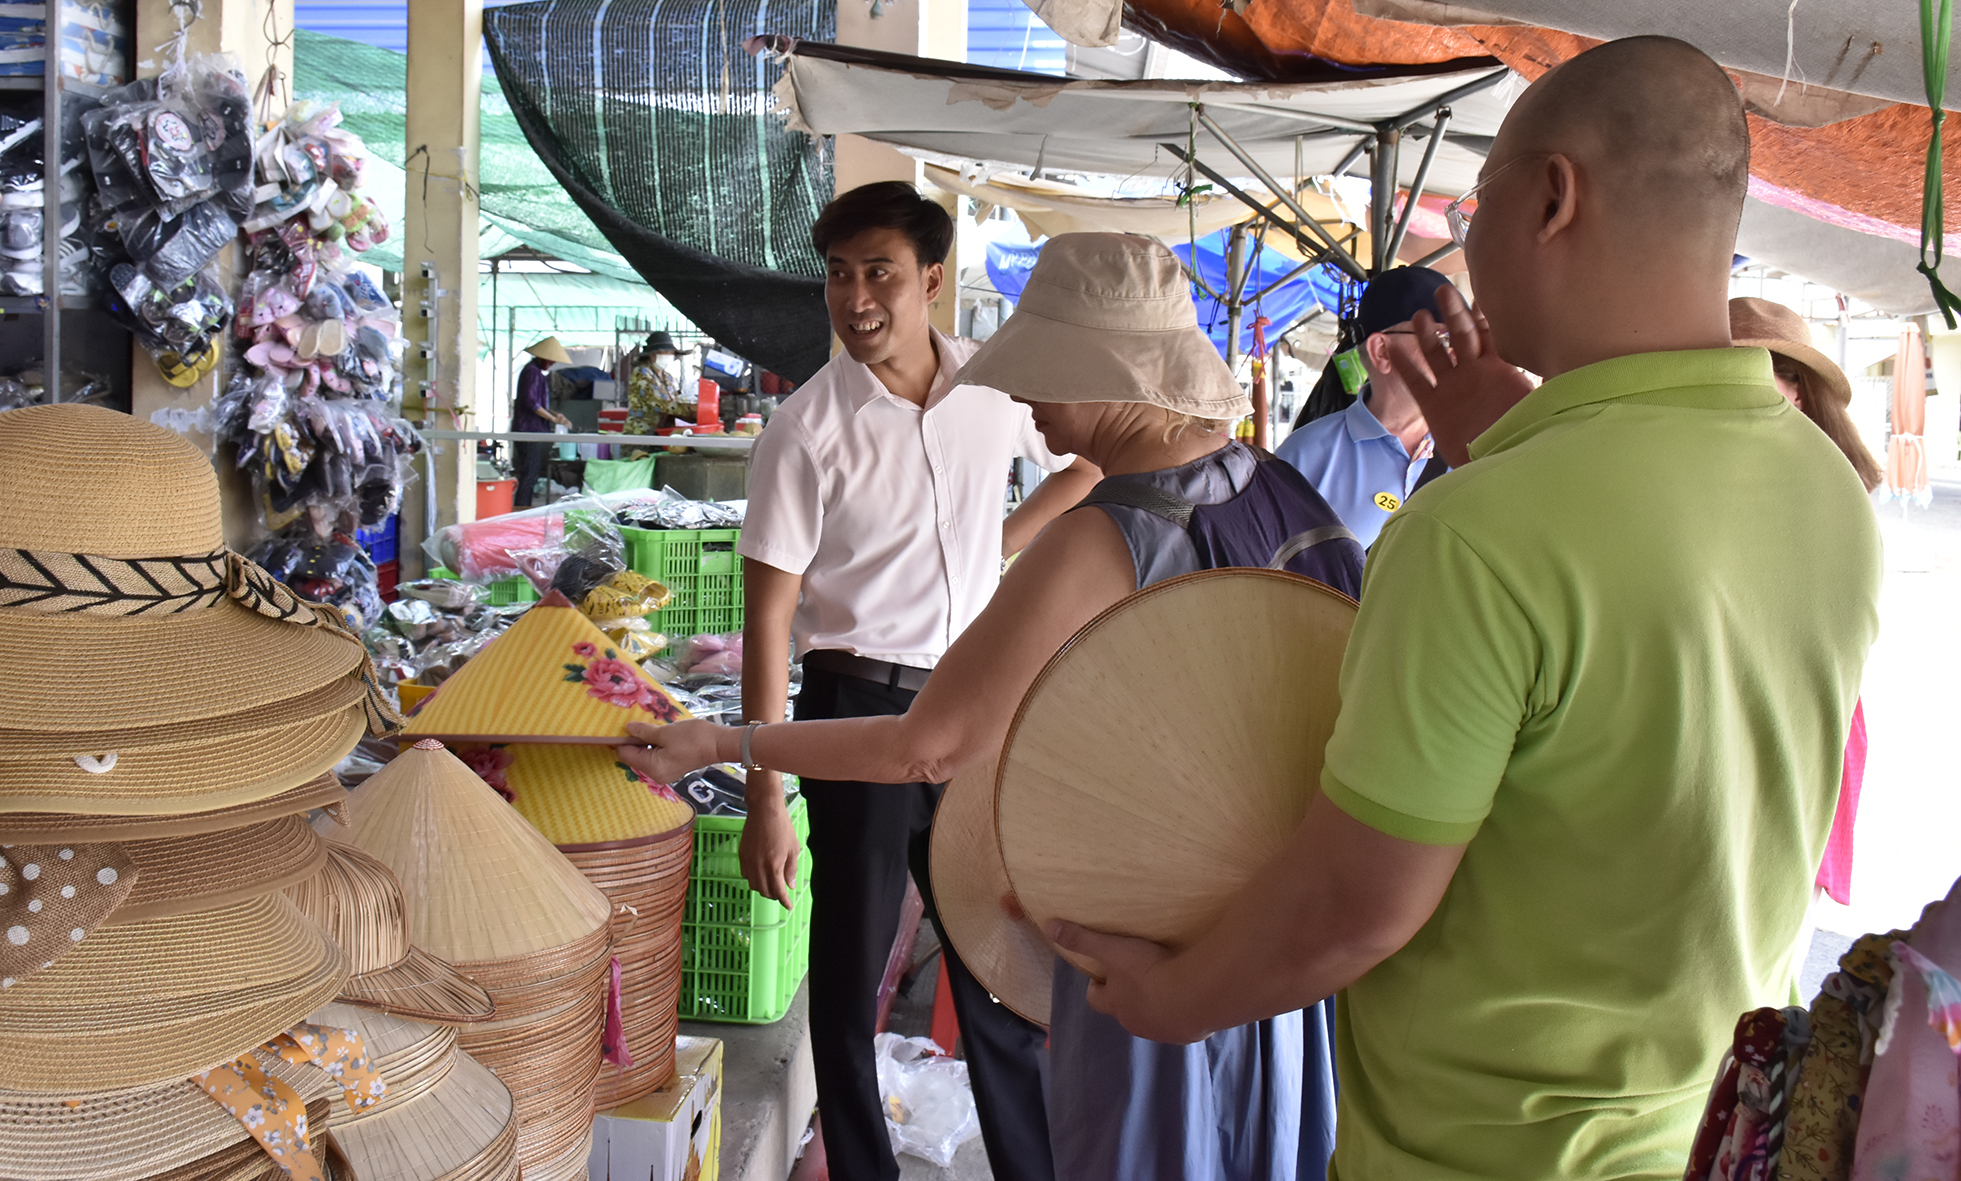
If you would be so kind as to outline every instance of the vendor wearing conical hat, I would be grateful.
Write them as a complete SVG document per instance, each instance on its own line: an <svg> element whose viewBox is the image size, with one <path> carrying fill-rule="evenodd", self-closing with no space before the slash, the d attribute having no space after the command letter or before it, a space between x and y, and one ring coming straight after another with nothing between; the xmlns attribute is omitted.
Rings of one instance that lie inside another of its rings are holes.
<svg viewBox="0 0 1961 1181"><path fill-rule="evenodd" d="M555 336L548 336L525 349L532 359L519 371L517 393L513 409L512 428L514 432L549 432L553 424L571 427L570 419L551 409L548 372L554 364L571 364L571 357ZM532 506L536 484L543 473L550 445L541 441L515 442L513 456L517 482L513 503L516 508Z"/></svg>

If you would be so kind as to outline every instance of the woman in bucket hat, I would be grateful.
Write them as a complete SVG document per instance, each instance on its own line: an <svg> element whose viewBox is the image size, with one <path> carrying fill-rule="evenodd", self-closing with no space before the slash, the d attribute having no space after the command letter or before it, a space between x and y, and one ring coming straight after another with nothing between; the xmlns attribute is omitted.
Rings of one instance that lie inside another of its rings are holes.
<svg viewBox="0 0 1961 1181"><path fill-rule="evenodd" d="M971 360L958 379L993 386L1028 404L1050 447L1087 457L1108 475L1079 507L1051 524L1010 570L984 613L951 647L906 715L733 728L692 721L632 733L649 746L621 747L622 758L660 781L713 762L734 761L831 780L940 782L999 753L1016 704L1056 651L1095 616L1146 585L1205 568L1280 564L1353 596L1359 589L1363 553L1326 503L1293 469L1225 436L1227 426L1250 411L1249 402L1198 325L1190 291L1175 256L1155 240L1114 234L1070 234L1046 244L1014 316ZM1322 1007L1224 1031L1195 1046L1170 1046L1134 1038L1085 1003L1087 976L1056 961L1048 1013L1051 1030L1050 1124L1057 1174L1076 1180L1198 1177L1275 1181L1321 1174L1332 1146L1333 1090Z"/></svg>

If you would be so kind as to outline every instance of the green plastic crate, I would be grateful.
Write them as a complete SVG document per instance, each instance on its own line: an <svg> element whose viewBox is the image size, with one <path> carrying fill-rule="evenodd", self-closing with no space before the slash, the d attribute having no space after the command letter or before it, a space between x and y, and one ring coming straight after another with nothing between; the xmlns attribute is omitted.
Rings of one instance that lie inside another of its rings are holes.
<svg viewBox="0 0 1961 1181"><path fill-rule="evenodd" d="M763 1025L783 1018L808 969L811 903L807 805L800 795L790 802L790 816L802 848L791 910L754 892L740 873L739 844L745 817L697 816L694 839L694 856L684 918L680 1016L685 1019Z"/></svg>
<svg viewBox="0 0 1961 1181"><path fill-rule="evenodd" d="M482 584L483 602L489 605L498 606L537 601L541 596L527 579L521 576L514 576ZM427 572L430 578L455 578L454 573L443 567L434 567Z"/></svg>
<svg viewBox="0 0 1961 1181"><path fill-rule="evenodd" d="M743 625L742 559L735 553L741 530L650 530L622 528L630 568L667 586L673 594L667 605L650 619L658 629L677 639L695 634L739 632Z"/></svg>

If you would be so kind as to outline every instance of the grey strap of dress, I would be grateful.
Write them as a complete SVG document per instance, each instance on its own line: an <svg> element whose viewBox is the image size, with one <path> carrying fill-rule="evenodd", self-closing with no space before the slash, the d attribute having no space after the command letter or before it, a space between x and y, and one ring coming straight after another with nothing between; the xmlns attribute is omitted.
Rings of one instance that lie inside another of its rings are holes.
<svg viewBox="0 0 1961 1181"><path fill-rule="evenodd" d="M1308 530L1290 538L1281 545L1268 565L1269 570L1283 570L1288 562L1305 551L1329 542L1346 539L1359 542L1358 538L1348 529L1340 525L1327 525Z"/></svg>
<svg viewBox="0 0 1961 1181"><path fill-rule="evenodd" d="M1183 528L1189 528L1195 507L1194 503L1151 485L1106 478L1097 484L1075 507L1079 508L1096 504L1108 504L1134 508L1150 512Z"/></svg>

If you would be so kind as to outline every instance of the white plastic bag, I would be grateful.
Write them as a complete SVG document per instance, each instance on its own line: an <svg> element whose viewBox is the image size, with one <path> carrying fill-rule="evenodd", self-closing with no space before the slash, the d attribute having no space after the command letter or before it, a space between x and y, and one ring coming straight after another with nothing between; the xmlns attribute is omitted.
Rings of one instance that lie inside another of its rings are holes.
<svg viewBox="0 0 1961 1181"><path fill-rule="evenodd" d="M913 1154L944 1168L951 1167L958 1148L981 1133L965 1062L948 1057L933 1041L923 1038L905 1038L886 1032L875 1039L876 1066L892 1150Z"/></svg>

